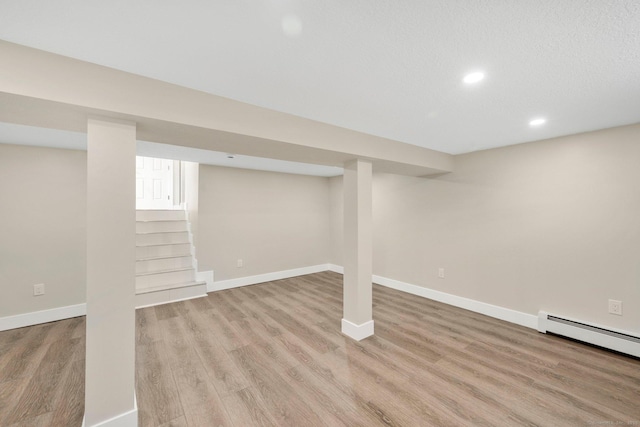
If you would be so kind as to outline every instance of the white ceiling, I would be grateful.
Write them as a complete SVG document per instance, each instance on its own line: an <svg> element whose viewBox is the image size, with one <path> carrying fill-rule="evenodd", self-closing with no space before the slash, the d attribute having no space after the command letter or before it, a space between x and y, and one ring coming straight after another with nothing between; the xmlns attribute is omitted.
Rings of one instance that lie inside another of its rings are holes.
<svg viewBox="0 0 640 427"><path fill-rule="evenodd" d="M34 47L304 117L453 154L462 153L632 123L640 122L640 0L398 0L360 0L340 1L264 0L257 2L237 0L195 1L123 0L99 1L75 0L1 0L0 5L0 39ZM483 70L487 78L472 87L461 82L466 73ZM536 117L547 117L547 124L532 129L527 122Z"/></svg>

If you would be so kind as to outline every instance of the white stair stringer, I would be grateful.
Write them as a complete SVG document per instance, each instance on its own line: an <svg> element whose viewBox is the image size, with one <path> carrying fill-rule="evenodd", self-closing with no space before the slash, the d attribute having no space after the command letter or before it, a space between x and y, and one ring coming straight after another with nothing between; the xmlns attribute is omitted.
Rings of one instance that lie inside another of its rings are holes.
<svg viewBox="0 0 640 427"><path fill-rule="evenodd" d="M137 210L136 216L136 307L161 304L184 299L206 296L206 283L196 280L196 271L195 251L190 226L185 211L179 210Z"/></svg>

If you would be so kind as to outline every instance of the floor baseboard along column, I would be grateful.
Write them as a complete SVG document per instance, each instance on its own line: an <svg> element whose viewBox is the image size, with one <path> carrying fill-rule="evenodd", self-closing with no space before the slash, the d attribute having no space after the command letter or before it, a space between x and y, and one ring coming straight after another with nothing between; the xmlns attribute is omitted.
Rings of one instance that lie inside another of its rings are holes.
<svg viewBox="0 0 640 427"><path fill-rule="evenodd" d="M370 336L374 335L374 321L372 320L366 322L360 325L357 325L345 319L342 319L342 333L357 341L359 341Z"/></svg>

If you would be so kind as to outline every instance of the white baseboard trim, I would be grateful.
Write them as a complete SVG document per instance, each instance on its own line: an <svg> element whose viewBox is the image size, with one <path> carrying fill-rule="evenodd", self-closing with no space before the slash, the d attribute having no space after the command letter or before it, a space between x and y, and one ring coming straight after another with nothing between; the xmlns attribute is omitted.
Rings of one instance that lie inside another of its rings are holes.
<svg viewBox="0 0 640 427"><path fill-rule="evenodd" d="M298 276L326 271L328 270L328 264L322 264L320 265L312 266L281 271L233 279L218 281L214 282L212 289L208 289L208 292L223 290L277 280L285 279Z"/></svg>
<svg viewBox="0 0 640 427"><path fill-rule="evenodd" d="M206 271L197 271L196 274L196 281L203 282L207 283L206 284L207 292L211 292L214 288L215 284L214 277L214 271L212 270L208 270Z"/></svg>
<svg viewBox="0 0 640 427"><path fill-rule="evenodd" d="M344 274L344 268L341 266L333 264L328 264L327 266L327 270L337 273L342 274Z"/></svg>
<svg viewBox="0 0 640 427"><path fill-rule="evenodd" d="M137 399L134 391L134 408L129 411L109 419L87 427L138 427L138 412ZM83 415L82 427L86 426L85 422L85 418Z"/></svg>
<svg viewBox="0 0 640 427"><path fill-rule="evenodd" d="M374 335L374 322L375 321L371 320L359 325L357 325L345 319L342 319L342 333L357 341L359 341L370 336Z"/></svg>
<svg viewBox="0 0 640 427"><path fill-rule="evenodd" d="M506 308L462 297L423 287L402 282L396 280L373 275L373 283L437 301L447 304L465 309L533 329L537 329L538 325L538 316L532 315Z"/></svg>
<svg viewBox="0 0 640 427"><path fill-rule="evenodd" d="M2 331L51 322L86 315L86 303L72 305L39 311L4 317L0 318L0 331Z"/></svg>
<svg viewBox="0 0 640 427"><path fill-rule="evenodd" d="M376 284L405 292L447 304L465 309L533 329L538 329L538 316L525 313L502 307L446 293L380 276L372 275L372 282ZM328 270L338 273L343 274L343 267L333 264L328 264Z"/></svg>

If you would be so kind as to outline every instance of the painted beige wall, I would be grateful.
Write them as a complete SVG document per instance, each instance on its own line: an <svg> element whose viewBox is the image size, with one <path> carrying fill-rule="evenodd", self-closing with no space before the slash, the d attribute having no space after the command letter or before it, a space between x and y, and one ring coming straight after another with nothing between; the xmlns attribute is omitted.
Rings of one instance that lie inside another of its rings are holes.
<svg viewBox="0 0 640 427"><path fill-rule="evenodd" d="M0 317L15 315L86 302L86 256L87 152L0 144L0 189L3 196L0 248L0 284L2 291L0 302ZM190 164L186 173L190 186L200 184L200 197L188 191L188 201L192 209L198 204L198 211L190 212L196 240L196 255L201 267L215 269L216 281L328 263L330 249L329 204L329 180L325 178L207 166ZM44 296L32 297L32 284L45 283L47 292ZM236 268L237 258L244 259L244 268Z"/></svg>
<svg viewBox="0 0 640 427"><path fill-rule="evenodd" d="M198 240L197 255L199 264L214 268L216 281L318 265L327 263L329 255L329 179L325 178L200 165L199 185ZM244 268L236 268L237 259L244 259Z"/></svg>
<svg viewBox="0 0 640 427"><path fill-rule="evenodd" d="M374 274L531 314L543 310L636 333L640 332L640 124L457 156L454 172L437 178L415 178L381 174L374 175ZM341 265L342 256L336 247L335 236L340 234L340 179L332 179L332 263ZM609 298L623 301L623 317L607 314ZM445 268L445 280L437 277L438 267Z"/></svg>
<svg viewBox="0 0 640 427"><path fill-rule="evenodd" d="M456 172L435 178L415 178L374 174L374 274L533 314L540 309L635 332L640 330L640 193L639 189L640 124L569 137L456 156ZM330 179L202 166L200 224L205 223L197 249L199 261L216 269L216 281L330 262L342 266L342 196L341 177ZM0 144L0 185L3 217L0 244L0 317L85 302L86 152ZM624 316L617 317L607 314L608 298L623 300ZM47 286L46 296L32 297L32 285L43 281ZM436 278L438 266L446 268L446 279ZM235 261L242 256L246 267L235 268Z"/></svg>
<svg viewBox="0 0 640 427"><path fill-rule="evenodd" d="M343 266L343 249L344 245L343 224L343 203L344 203L342 187L343 177L341 176L329 178L329 184L330 192L329 196L330 202L329 210L330 222L330 237L331 235L330 246L329 263L341 266Z"/></svg>
<svg viewBox="0 0 640 427"><path fill-rule="evenodd" d="M0 144L0 216L0 317L38 311L85 302L86 260L86 152L82 151L30 147ZM46 295L33 297L33 284L44 283L46 287Z"/></svg>

